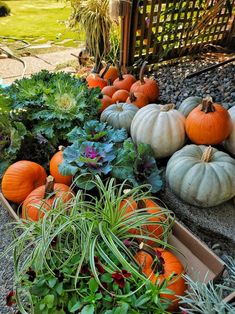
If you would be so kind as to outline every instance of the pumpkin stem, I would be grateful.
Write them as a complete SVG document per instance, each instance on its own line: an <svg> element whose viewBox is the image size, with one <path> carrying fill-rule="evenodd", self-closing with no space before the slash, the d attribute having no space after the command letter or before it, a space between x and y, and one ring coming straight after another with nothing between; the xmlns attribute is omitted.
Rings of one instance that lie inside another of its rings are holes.
<svg viewBox="0 0 235 314"><path fill-rule="evenodd" d="M139 249L145 252L151 256L153 260L152 264L151 268L152 267L153 272L157 272L161 274L165 273L164 272L164 265L163 267L164 260L161 256L159 257L156 253L156 252L151 246L147 245L142 242L141 242L139 246Z"/></svg>
<svg viewBox="0 0 235 314"><path fill-rule="evenodd" d="M132 102L136 101L137 97L133 94L135 93L130 93L129 96L131 102Z"/></svg>
<svg viewBox="0 0 235 314"><path fill-rule="evenodd" d="M172 110L175 108L175 104L171 103L172 104L167 104L162 106L160 110L160 111L165 112Z"/></svg>
<svg viewBox="0 0 235 314"><path fill-rule="evenodd" d="M210 146L206 148L203 153L201 159L202 162L210 162L212 158L213 154L213 148L214 147Z"/></svg>
<svg viewBox="0 0 235 314"><path fill-rule="evenodd" d="M207 97L203 99L202 102L202 106L201 111L205 112L206 113L213 112L215 111L215 107L213 106L213 102L211 97Z"/></svg>
<svg viewBox="0 0 235 314"><path fill-rule="evenodd" d="M113 80L109 79L107 80L108 86L112 86L112 81Z"/></svg>
<svg viewBox="0 0 235 314"><path fill-rule="evenodd" d="M61 144L58 148L58 150L63 152L65 149L66 148L62 145Z"/></svg>
<svg viewBox="0 0 235 314"><path fill-rule="evenodd" d="M110 64L107 64L103 72L100 76L103 80L104 76L107 72L109 70Z"/></svg>
<svg viewBox="0 0 235 314"><path fill-rule="evenodd" d="M139 77L139 81L140 79L141 84L145 84L144 77L144 72L146 68L147 62L148 61L144 61L141 67Z"/></svg>
<svg viewBox="0 0 235 314"><path fill-rule="evenodd" d="M117 105L117 110L119 111L123 111L123 107L122 106L118 101L116 105Z"/></svg>
<svg viewBox="0 0 235 314"><path fill-rule="evenodd" d="M119 80L123 80L124 79L122 74L121 67L118 61L116 64L117 67Z"/></svg>
<svg viewBox="0 0 235 314"><path fill-rule="evenodd" d="M46 180L45 190L44 197L45 198L51 195L54 191L54 182L55 180L53 176L49 175Z"/></svg>
<svg viewBox="0 0 235 314"><path fill-rule="evenodd" d="M144 200L138 200L137 203L137 208L140 209L146 208L146 202L145 204Z"/></svg>

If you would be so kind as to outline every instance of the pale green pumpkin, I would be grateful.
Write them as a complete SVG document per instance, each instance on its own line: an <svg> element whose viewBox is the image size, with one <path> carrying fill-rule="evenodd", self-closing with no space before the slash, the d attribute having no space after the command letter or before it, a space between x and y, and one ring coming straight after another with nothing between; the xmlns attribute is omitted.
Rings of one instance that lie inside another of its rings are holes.
<svg viewBox="0 0 235 314"><path fill-rule="evenodd" d="M232 125L233 125L231 134L230 135L226 140L225 143L225 147L231 154L235 156L235 105L228 110L228 112L232 120Z"/></svg>
<svg viewBox="0 0 235 314"><path fill-rule="evenodd" d="M162 105L153 104L149 104L138 111L133 120L131 126L131 137L135 143L142 143L149 144L153 150L156 158L162 158L170 156L184 145L185 141L185 117L178 110L174 109L174 104Z"/></svg>
<svg viewBox="0 0 235 314"><path fill-rule="evenodd" d="M116 128L125 128L128 132L130 129L131 123L134 117L138 110L138 107L132 104L122 103L119 103L108 106L102 113L100 119L103 122L108 122L106 123Z"/></svg>
<svg viewBox="0 0 235 314"><path fill-rule="evenodd" d="M191 96L187 98L186 98L180 105L178 110L186 117L188 116L191 111L199 105L202 101L202 97L196 96Z"/></svg>
<svg viewBox="0 0 235 314"><path fill-rule="evenodd" d="M186 202L193 205L203 207L210 207L218 205L234 197L235 195L235 160L227 154L214 148L203 145L187 145L172 156L168 162L166 172L166 179L171 190L180 198Z"/></svg>

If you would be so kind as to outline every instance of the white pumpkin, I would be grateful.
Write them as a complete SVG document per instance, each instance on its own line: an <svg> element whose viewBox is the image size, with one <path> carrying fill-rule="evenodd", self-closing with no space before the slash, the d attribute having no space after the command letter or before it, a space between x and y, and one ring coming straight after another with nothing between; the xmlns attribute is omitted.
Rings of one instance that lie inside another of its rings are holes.
<svg viewBox="0 0 235 314"><path fill-rule="evenodd" d="M165 157L170 156L184 145L185 139L185 118L182 113L174 109L175 106L173 104L165 105L149 104L138 111L133 120L131 126L131 137L135 143L145 143L150 145L154 152L156 158L161 158Z"/></svg>
<svg viewBox="0 0 235 314"><path fill-rule="evenodd" d="M196 96L191 96L187 98L181 103L181 104L178 109L185 117L187 117L191 111L199 105L202 101L202 97Z"/></svg>
<svg viewBox="0 0 235 314"><path fill-rule="evenodd" d="M235 195L235 160L227 154L209 146L201 145L187 145L177 152L169 159L166 170L166 179L172 191L179 197L186 202L195 206L210 207L218 205L234 197Z"/></svg>
<svg viewBox="0 0 235 314"><path fill-rule="evenodd" d="M235 156L235 105L228 110L228 111L232 120L232 122L233 126L232 131L230 135L225 142L225 147L229 152Z"/></svg>
<svg viewBox="0 0 235 314"><path fill-rule="evenodd" d="M107 122L107 123L115 128L125 128L128 132L130 129L131 123L135 115L139 109L138 107L132 104L122 103L119 103L108 106L102 113L100 119L103 122Z"/></svg>

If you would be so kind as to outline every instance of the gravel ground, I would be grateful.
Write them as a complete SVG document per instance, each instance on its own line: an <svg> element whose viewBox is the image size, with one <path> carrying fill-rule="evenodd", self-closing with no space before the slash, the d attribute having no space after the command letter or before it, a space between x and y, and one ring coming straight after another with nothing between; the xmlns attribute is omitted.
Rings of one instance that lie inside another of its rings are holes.
<svg viewBox="0 0 235 314"><path fill-rule="evenodd" d="M216 102L221 102L227 108L235 105L235 63L231 63L227 65L205 73L190 79L184 80L185 75L196 71L209 65L218 62L218 59L209 57L205 55L194 60L190 59L185 59L180 63L169 66L163 66L158 69L156 73L156 77L159 83L161 92L160 101L163 103L173 102L178 106L182 101L189 96L204 96L211 95ZM12 288L12 257L9 253L0 263L0 314L6 314L15 312L11 309L5 307L5 296ZM0 219L1 223L0 228L0 253L6 249L11 241L11 228L5 224L12 220L0 205ZM201 233L196 234L210 246L217 255L224 259L228 256L233 254L232 250L227 243L213 241L209 235L204 235ZM228 275L227 271L225 272L223 279L226 279Z"/></svg>
<svg viewBox="0 0 235 314"><path fill-rule="evenodd" d="M155 75L160 87L160 100L164 103L175 103L178 107L185 98L192 96L199 96L204 97L210 95L215 102L222 103L226 109L235 105L235 62L226 65L196 76L190 79L184 79L186 75L193 73L206 67L219 62L219 58L215 55L204 54L193 61L192 58L182 59L182 62L172 66L170 65L160 67L156 72ZM228 55L227 58L233 57L235 55Z"/></svg>

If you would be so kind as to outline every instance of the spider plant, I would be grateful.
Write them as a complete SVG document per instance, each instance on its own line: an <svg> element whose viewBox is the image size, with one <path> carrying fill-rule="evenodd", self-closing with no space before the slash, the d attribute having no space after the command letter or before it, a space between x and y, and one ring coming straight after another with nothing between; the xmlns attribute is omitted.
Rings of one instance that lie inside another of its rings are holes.
<svg viewBox="0 0 235 314"><path fill-rule="evenodd" d="M91 55L93 55L95 59L95 63L96 67L94 71L98 72L101 66L102 66L101 62L104 57L109 51L109 37L112 21L109 15L109 0L70 0L71 5L73 10L70 20L72 26L76 26L81 27L85 30L86 36L86 43L87 49Z"/></svg>
<svg viewBox="0 0 235 314"><path fill-rule="evenodd" d="M21 313L61 314L68 313L103 313L107 314L116 313L141 313L145 314L154 313L167 313L168 304L159 294L171 293L167 288L167 282L158 286L151 283L142 273L134 257L134 244L138 246L137 238L152 239L147 234L141 235L130 235L127 230L131 227L140 229L149 224L149 219L154 216L143 209L138 211L138 219L133 215L127 215L125 209L120 209L121 202L125 199L130 198L136 201L149 197L147 193L142 192L142 187L137 187L123 194L124 184L116 185L115 180L111 179L105 183L97 176L95 182L99 197L84 194L80 191L65 205L58 198L50 211L45 211L45 216L41 221L37 222L26 221L14 223L14 232L16 236L8 250L14 250L14 282L16 294L16 302ZM173 213L162 207L158 215L165 215L166 220L161 223L164 231L162 239L154 239L159 245L172 247L165 242L174 220ZM126 241L133 244L127 246ZM44 210L42 205L39 210ZM98 301L102 298L102 303Z"/></svg>

